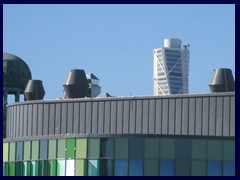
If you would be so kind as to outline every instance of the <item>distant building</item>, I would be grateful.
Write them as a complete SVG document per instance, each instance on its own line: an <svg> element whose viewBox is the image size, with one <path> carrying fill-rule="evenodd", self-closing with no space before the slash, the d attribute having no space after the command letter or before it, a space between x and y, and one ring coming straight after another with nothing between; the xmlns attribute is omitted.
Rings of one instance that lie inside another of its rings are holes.
<svg viewBox="0 0 240 180"><path fill-rule="evenodd" d="M154 91L154 95L158 95L181 94L186 94L188 93L188 89L189 63L189 44L185 45L181 48L181 40L179 39L164 39L164 47L160 48L157 48L153 50L154 61L153 70L153 74L154 82L153 80Z"/></svg>

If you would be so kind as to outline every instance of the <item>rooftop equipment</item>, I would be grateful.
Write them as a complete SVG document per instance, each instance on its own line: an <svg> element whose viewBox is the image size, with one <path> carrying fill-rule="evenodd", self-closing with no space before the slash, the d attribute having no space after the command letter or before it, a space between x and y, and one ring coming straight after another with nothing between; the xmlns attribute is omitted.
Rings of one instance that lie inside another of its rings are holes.
<svg viewBox="0 0 240 180"><path fill-rule="evenodd" d="M40 80L29 80L26 87L24 92L26 100L42 100L45 94L44 88L42 84L42 81Z"/></svg>

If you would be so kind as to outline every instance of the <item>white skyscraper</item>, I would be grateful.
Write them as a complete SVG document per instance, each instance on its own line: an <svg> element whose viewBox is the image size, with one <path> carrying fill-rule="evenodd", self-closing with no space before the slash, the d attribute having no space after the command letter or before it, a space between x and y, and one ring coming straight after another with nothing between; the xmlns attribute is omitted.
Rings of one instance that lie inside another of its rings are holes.
<svg viewBox="0 0 240 180"><path fill-rule="evenodd" d="M153 76L154 95L158 95L179 94L187 94L188 92L188 88L189 64L189 44L183 45L181 48L181 43L182 43L180 39L164 39L164 47L162 48L157 48L153 50L154 61L153 68Z"/></svg>

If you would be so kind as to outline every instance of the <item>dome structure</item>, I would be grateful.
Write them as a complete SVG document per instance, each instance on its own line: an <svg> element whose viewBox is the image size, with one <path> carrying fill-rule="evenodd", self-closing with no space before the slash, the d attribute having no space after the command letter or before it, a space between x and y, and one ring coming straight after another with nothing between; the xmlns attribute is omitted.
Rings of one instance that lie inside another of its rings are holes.
<svg viewBox="0 0 240 180"><path fill-rule="evenodd" d="M23 93L28 82L28 81L32 79L32 77L30 69L26 63L19 57L15 55L7 53L3 53L3 86L4 88L8 88L8 94L15 94L15 90L11 91L10 89L19 89L21 94L22 93Z"/></svg>

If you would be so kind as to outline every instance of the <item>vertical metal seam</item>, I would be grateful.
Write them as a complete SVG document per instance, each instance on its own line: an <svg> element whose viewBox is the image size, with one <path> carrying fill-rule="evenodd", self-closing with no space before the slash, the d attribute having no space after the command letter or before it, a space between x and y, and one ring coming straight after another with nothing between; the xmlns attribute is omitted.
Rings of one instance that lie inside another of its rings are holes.
<svg viewBox="0 0 240 180"><path fill-rule="evenodd" d="M176 133L176 114L177 110L176 112L177 108L177 104L176 106L177 102L177 99L174 99L174 118L173 131L173 135L177 134Z"/></svg>
<svg viewBox="0 0 240 180"><path fill-rule="evenodd" d="M121 120L122 118L122 129L121 134L123 134L124 130L124 102L126 101L122 100L122 113L121 118L122 116Z"/></svg>
<svg viewBox="0 0 240 180"><path fill-rule="evenodd" d="M206 135L208 136L210 134L209 130L210 132L210 97L208 97L208 121L207 119L208 125L208 130Z"/></svg>
<svg viewBox="0 0 240 180"><path fill-rule="evenodd" d="M231 109L232 109L231 105L232 103L231 102L232 100L230 95L229 97L229 136L231 136Z"/></svg>
<svg viewBox="0 0 240 180"><path fill-rule="evenodd" d="M153 120L153 126L154 124L153 129L153 134L156 134L156 101L158 100L155 99L153 100L154 104L154 111L153 115L154 113Z"/></svg>
<svg viewBox="0 0 240 180"><path fill-rule="evenodd" d="M214 117L215 125L215 136L217 136L217 97L215 97L215 119Z"/></svg>
<svg viewBox="0 0 240 180"><path fill-rule="evenodd" d="M106 101L103 101L103 116L102 114L103 118L103 128L102 132L104 135L105 129L105 105Z"/></svg>

